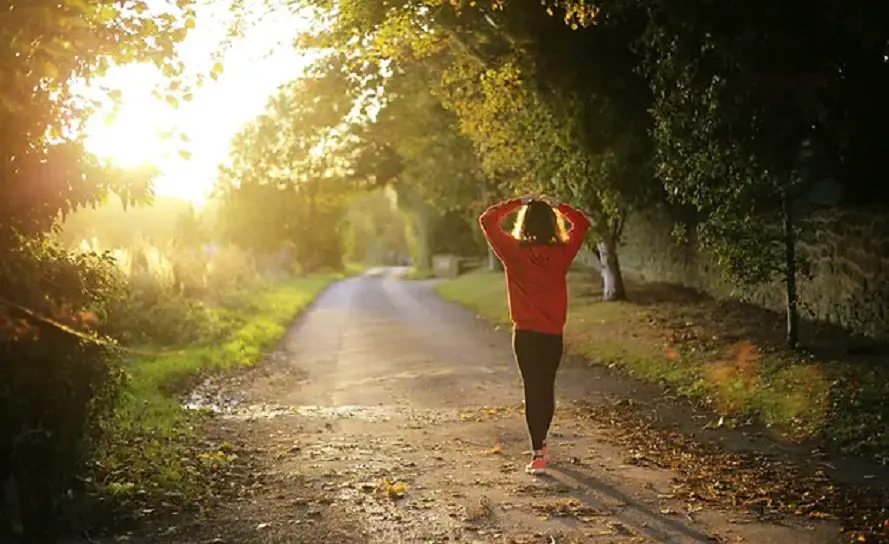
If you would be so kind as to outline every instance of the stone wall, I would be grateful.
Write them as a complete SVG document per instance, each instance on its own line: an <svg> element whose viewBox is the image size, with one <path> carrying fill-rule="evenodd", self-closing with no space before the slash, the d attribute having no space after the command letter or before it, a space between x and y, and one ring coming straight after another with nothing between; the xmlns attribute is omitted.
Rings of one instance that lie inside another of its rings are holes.
<svg viewBox="0 0 889 544"><path fill-rule="evenodd" d="M801 280L798 290L804 317L830 322L867 335L889 339L889 216L873 212L831 211L817 213L808 218L798 248L801 256L808 258L812 265L812 280ZM743 292L722 280L710 257L696 247L694 241L679 243L672 237L673 219L664 210L632 216L626 225L620 255L622 268L628 276L645 281L675 283L700 290L720 298L739 298L776 310L783 310L784 290L781 284L763 286L750 292Z"/></svg>

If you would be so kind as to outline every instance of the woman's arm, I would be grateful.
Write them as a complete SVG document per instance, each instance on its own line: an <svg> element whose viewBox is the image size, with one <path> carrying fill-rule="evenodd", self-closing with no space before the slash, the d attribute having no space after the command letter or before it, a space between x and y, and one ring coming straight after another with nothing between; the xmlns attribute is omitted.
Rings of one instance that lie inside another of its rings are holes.
<svg viewBox="0 0 889 544"><path fill-rule="evenodd" d="M505 260L516 246L516 240L502 229L501 222L507 215L516 210L524 203L526 197L506 200L492 206L485 210L480 216L479 221L482 230L493 251L502 261Z"/></svg>

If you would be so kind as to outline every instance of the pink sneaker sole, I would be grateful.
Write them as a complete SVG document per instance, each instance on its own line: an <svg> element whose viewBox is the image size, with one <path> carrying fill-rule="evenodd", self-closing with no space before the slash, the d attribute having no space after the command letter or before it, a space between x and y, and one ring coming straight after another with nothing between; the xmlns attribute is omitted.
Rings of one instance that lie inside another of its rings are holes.
<svg viewBox="0 0 889 544"><path fill-rule="evenodd" d="M543 454L541 457L534 458L526 467L526 473L533 475L540 475L546 473L547 461L547 451L544 447Z"/></svg>

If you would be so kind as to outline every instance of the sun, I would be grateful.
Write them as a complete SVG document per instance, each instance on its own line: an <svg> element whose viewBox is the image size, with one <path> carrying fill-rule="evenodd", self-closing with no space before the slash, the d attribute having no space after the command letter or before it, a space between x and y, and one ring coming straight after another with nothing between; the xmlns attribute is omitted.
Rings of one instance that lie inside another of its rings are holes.
<svg viewBox="0 0 889 544"><path fill-rule="evenodd" d="M264 111L268 100L281 84L301 76L304 70L317 57L293 47L295 35L311 27L313 20L310 15L283 6L250 24L242 34L230 42L221 61L224 67L223 74L192 90L192 101L180 101L177 108L153 92L169 86L169 82L152 63L115 66L87 87L85 96L102 100L107 104L87 120L83 133L87 151L120 167L154 166L161 173L152 183L156 194L184 199L199 207L203 204L214 187L219 167L227 158L232 140L242 127ZM227 6L211 1L205 9L209 10L179 49L179 57L190 74L206 73L213 66L220 42L227 40L228 28L223 20L230 15ZM119 108L115 109L108 97L108 89L120 94ZM216 21L215 11L220 11L223 22Z"/></svg>
<svg viewBox="0 0 889 544"><path fill-rule="evenodd" d="M122 167L133 167L145 165L160 166L169 151L170 142L162 135L174 129L174 121L171 117L168 105L162 102L152 93L157 79L156 69L150 65L135 64L116 68L105 78L104 85L121 92L122 100L118 109L109 101L88 120L85 131L87 149L97 156Z"/></svg>

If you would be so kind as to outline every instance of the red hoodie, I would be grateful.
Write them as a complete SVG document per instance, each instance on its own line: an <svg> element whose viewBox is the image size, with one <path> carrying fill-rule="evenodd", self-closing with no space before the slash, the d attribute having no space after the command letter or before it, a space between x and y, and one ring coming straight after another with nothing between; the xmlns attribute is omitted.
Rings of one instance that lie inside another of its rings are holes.
<svg viewBox="0 0 889 544"><path fill-rule="evenodd" d="M566 276L569 267L577 254L591 223L581 212L564 203L557 208L572 225L567 243L550 245L521 243L501 228L501 220L521 206L521 199L513 199L491 206L480 216L480 225L492 249L503 263L506 273L510 313L515 330L528 330L552 334L562 334L566 320L568 297Z"/></svg>

